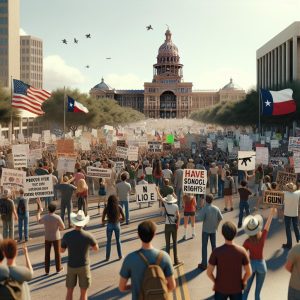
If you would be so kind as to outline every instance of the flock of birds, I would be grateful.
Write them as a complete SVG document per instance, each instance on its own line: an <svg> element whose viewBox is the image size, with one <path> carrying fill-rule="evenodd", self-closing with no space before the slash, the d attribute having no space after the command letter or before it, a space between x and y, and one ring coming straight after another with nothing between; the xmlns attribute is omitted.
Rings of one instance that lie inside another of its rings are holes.
<svg viewBox="0 0 300 300"><path fill-rule="evenodd" d="M152 25L147 25L149 26L146 26L147 31L152 30L153 30L153 29ZM62 38L62 43L67 45L68 43L68 41L65 37L63 40ZM86 35L85 33L85 38L90 39L91 39L91 35L92 34L88 33ZM74 38L73 41L74 44L78 44L79 40L76 38ZM106 60L110 60L113 58L109 57L106 57ZM90 65L86 65L85 68L89 69L90 67Z"/></svg>

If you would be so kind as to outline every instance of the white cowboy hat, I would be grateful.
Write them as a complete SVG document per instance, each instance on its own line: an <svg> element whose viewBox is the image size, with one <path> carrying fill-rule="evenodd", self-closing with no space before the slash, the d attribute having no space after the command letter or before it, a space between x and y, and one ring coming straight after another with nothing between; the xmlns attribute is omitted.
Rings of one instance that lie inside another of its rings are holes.
<svg viewBox="0 0 300 300"><path fill-rule="evenodd" d="M193 162L195 161L191 158L187 161L192 162Z"/></svg>
<svg viewBox="0 0 300 300"><path fill-rule="evenodd" d="M177 201L177 199L175 198L170 194L168 195L164 198L163 199L164 202L172 204L170 203L176 203Z"/></svg>
<svg viewBox="0 0 300 300"><path fill-rule="evenodd" d="M261 215L256 215L254 216L250 215L246 217L243 222L243 228L245 232L248 236L252 236L256 235L259 231L261 231L263 227L263 219Z"/></svg>
<svg viewBox="0 0 300 300"><path fill-rule="evenodd" d="M297 186L292 182L290 182L285 185L285 190L289 192L293 192L292 193L297 190Z"/></svg>
<svg viewBox="0 0 300 300"><path fill-rule="evenodd" d="M72 224L79 227L83 227L89 222L90 218L89 216L85 216L84 212L81 210L79 210L77 214L75 213L71 213L70 216Z"/></svg>

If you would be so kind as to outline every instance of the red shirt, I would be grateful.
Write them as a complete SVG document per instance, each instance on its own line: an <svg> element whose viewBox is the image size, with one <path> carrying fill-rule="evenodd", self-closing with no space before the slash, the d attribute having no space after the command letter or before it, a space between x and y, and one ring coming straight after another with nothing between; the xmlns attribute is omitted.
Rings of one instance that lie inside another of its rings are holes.
<svg viewBox="0 0 300 300"><path fill-rule="evenodd" d="M251 260L262 260L263 258L263 250L265 242L268 232L267 230L263 230L262 233L261 237L257 243L251 241L250 237L246 240L245 241L243 245L244 248L249 251Z"/></svg>
<svg viewBox="0 0 300 300"><path fill-rule="evenodd" d="M184 212L195 212L196 210L196 206L197 204L195 198L194 198L189 201L184 202Z"/></svg>
<svg viewBox="0 0 300 300"><path fill-rule="evenodd" d="M86 196L87 198L87 192L88 192L86 189L85 191L79 192L76 193L77 197L81 197L80 196L85 198Z"/></svg>

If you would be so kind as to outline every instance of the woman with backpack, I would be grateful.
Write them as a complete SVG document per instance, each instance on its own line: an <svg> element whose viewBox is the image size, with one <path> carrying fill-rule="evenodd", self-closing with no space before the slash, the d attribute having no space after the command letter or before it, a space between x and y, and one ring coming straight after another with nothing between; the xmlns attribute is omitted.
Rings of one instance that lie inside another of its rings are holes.
<svg viewBox="0 0 300 300"><path fill-rule="evenodd" d="M87 201L88 193L88 187L86 182L85 179L79 179L78 183L77 184L76 197L77 195L78 211L82 209L87 217L88 207Z"/></svg>
<svg viewBox="0 0 300 300"><path fill-rule="evenodd" d="M103 179L104 178L99 178L99 187L98 196L99 194L98 203L98 212L100 215L100 203L102 202L104 203L104 207L106 207L106 185Z"/></svg>
<svg viewBox="0 0 300 300"><path fill-rule="evenodd" d="M107 224L106 233L107 237L106 250L106 260L107 262L110 258L111 248L111 242L113 231L115 234L116 242L119 259L122 259L122 254L120 236L121 230L120 223L124 221L125 220L125 216L121 206L119 205L117 197L114 195L110 195L108 199L106 207L104 209L102 217L102 222L103 226L106 222Z"/></svg>
<svg viewBox="0 0 300 300"><path fill-rule="evenodd" d="M230 171L228 170L227 169L225 173L224 184L224 193L225 207L224 211L226 212L230 210L231 211L233 211L233 202L232 197L233 193L234 181L232 177L230 175Z"/></svg>
<svg viewBox="0 0 300 300"><path fill-rule="evenodd" d="M23 228L24 230L24 234L25 242L27 242L29 238L29 234L28 236L29 230L29 206L28 204L29 200L28 198L24 198L24 193L23 189L19 189L19 195L16 199L17 210L18 218L18 233L19 237L18 242L21 242L23 239Z"/></svg>

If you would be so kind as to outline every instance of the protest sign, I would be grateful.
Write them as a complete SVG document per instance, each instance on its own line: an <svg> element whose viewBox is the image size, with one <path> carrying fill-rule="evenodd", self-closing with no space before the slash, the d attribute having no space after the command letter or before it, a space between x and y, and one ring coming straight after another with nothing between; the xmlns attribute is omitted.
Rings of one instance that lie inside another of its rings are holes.
<svg viewBox="0 0 300 300"><path fill-rule="evenodd" d="M293 160L295 173L300 173L300 154L299 152L295 152L293 155Z"/></svg>
<svg viewBox="0 0 300 300"><path fill-rule="evenodd" d="M207 150L212 151L213 149L213 144L211 139L207 138L206 146Z"/></svg>
<svg viewBox="0 0 300 300"><path fill-rule="evenodd" d="M285 157L270 157L270 162L271 162L273 166L284 165L288 163L288 159Z"/></svg>
<svg viewBox="0 0 300 300"><path fill-rule="evenodd" d="M174 135L172 134L168 134L166 137L166 143L170 144L174 144Z"/></svg>
<svg viewBox="0 0 300 300"><path fill-rule="evenodd" d="M75 168L76 160L76 158L70 157L59 157L58 160L57 166L57 170L60 172L69 172L73 173Z"/></svg>
<svg viewBox="0 0 300 300"><path fill-rule="evenodd" d="M136 185L136 200L137 204L153 202L156 202L157 200L157 196L156 185L154 184L148 184L144 185Z"/></svg>
<svg viewBox="0 0 300 300"><path fill-rule="evenodd" d="M121 172L125 167L124 161L118 161L116 162L115 163L115 170L117 174Z"/></svg>
<svg viewBox="0 0 300 300"><path fill-rule="evenodd" d="M299 153L300 149L300 137L290 137L289 140L288 151L292 152L296 152L298 151Z"/></svg>
<svg viewBox="0 0 300 300"><path fill-rule="evenodd" d="M191 169L184 169L183 172L183 193L196 194L205 194L207 181L207 171L205 170Z"/></svg>
<svg viewBox="0 0 300 300"><path fill-rule="evenodd" d="M90 145L90 143L88 139L82 138L80 140L80 146L82 151L89 151L91 150Z"/></svg>
<svg viewBox="0 0 300 300"><path fill-rule="evenodd" d="M149 152L161 152L162 150L162 146L161 142L156 142L152 141L154 142L148 142L148 148Z"/></svg>
<svg viewBox="0 0 300 300"><path fill-rule="evenodd" d="M2 169L1 186L5 187L14 188L23 187L24 185L24 181L26 176L26 172L24 171L17 170L13 169L4 168Z"/></svg>
<svg viewBox="0 0 300 300"><path fill-rule="evenodd" d="M284 190L285 185L290 182L293 182L295 185L297 181L297 174L293 173L290 173L282 171L278 171L276 181L278 185L278 189L280 190Z"/></svg>
<svg viewBox="0 0 300 300"><path fill-rule="evenodd" d="M172 149L172 145L171 144L163 143L163 150L166 151L171 151Z"/></svg>
<svg viewBox="0 0 300 300"><path fill-rule="evenodd" d="M12 151L14 168L23 168L21 167L27 168L28 164L28 162L29 144L20 144L18 145L13 145L12 147Z"/></svg>
<svg viewBox="0 0 300 300"><path fill-rule="evenodd" d="M117 140L117 146L122 147L126 147L126 141L124 140Z"/></svg>
<svg viewBox="0 0 300 300"><path fill-rule="evenodd" d="M32 133L32 136L31 141L39 142L41 137L41 134L36 133Z"/></svg>
<svg viewBox="0 0 300 300"><path fill-rule="evenodd" d="M129 146L128 149L128 160L131 161L138 161L138 154L139 148L135 146Z"/></svg>
<svg viewBox="0 0 300 300"><path fill-rule="evenodd" d="M91 133L93 137L97 138L98 137L98 133L97 129L92 129L92 132Z"/></svg>
<svg viewBox="0 0 300 300"><path fill-rule="evenodd" d="M51 142L51 134L50 130L43 130L42 134L43 138L43 140L46 144L50 144Z"/></svg>
<svg viewBox="0 0 300 300"><path fill-rule="evenodd" d="M240 151L250 151L252 150L252 146L253 142L248 135L241 135L240 137L239 148L240 146Z"/></svg>
<svg viewBox="0 0 300 300"><path fill-rule="evenodd" d="M116 154L115 152L116 157L120 158L127 159L128 153L128 148L124 147L117 146L116 149Z"/></svg>
<svg viewBox="0 0 300 300"><path fill-rule="evenodd" d="M18 141L22 143L24 143L25 140L24 137L23 133L19 133L18 136Z"/></svg>
<svg viewBox="0 0 300 300"><path fill-rule="evenodd" d="M111 178L111 174L112 170L110 169L99 168L90 166L88 166L87 169L87 177L100 178Z"/></svg>
<svg viewBox="0 0 300 300"><path fill-rule="evenodd" d="M274 149L279 148L279 140L270 140L270 145L271 149Z"/></svg>
<svg viewBox="0 0 300 300"><path fill-rule="evenodd" d="M238 151L238 170L250 171L255 169L255 163L256 153L253 151Z"/></svg>
<svg viewBox="0 0 300 300"><path fill-rule="evenodd" d="M50 197L54 195L53 192L53 188L52 175L43 175L41 176L33 176L27 177L25 178L24 189L24 197L27 198L41 198Z"/></svg>
<svg viewBox="0 0 300 300"><path fill-rule="evenodd" d="M70 154L73 154L73 156L75 152L74 141L73 139L66 139L64 140L58 140L56 141L57 145L57 155L60 156L70 156Z"/></svg>
<svg viewBox="0 0 300 300"><path fill-rule="evenodd" d="M257 166L259 164L268 165L269 161L269 155L268 148L266 147L257 147L256 150L256 162Z"/></svg>
<svg viewBox="0 0 300 300"><path fill-rule="evenodd" d="M176 149L180 149L180 142L178 141L176 142L174 142L174 148Z"/></svg>
<svg viewBox="0 0 300 300"><path fill-rule="evenodd" d="M263 203L272 206L283 206L284 202L284 193L280 191L270 191L266 190L265 192L264 190Z"/></svg>

